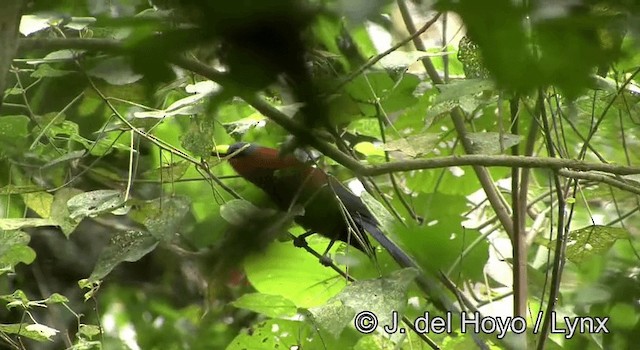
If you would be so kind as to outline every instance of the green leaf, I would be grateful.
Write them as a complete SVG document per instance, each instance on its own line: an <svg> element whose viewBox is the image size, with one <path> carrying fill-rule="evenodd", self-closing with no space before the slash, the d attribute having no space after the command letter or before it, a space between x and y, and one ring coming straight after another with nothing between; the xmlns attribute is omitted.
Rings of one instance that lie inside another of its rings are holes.
<svg viewBox="0 0 640 350"><path fill-rule="evenodd" d="M245 259L244 266L248 279L259 293L278 295L292 301L298 308L307 308L320 305L339 292L346 284L345 279L333 271L321 265L316 258L302 249L296 247L290 242L276 242L268 246L263 254L251 255ZM311 237L306 240L315 251L322 251L326 248L328 240Z"/></svg>
<svg viewBox="0 0 640 350"><path fill-rule="evenodd" d="M346 305L340 300L336 300L332 299L324 305L308 309L313 319L314 323L318 325L336 338L338 338L345 328L353 319L357 312L351 307Z"/></svg>
<svg viewBox="0 0 640 350"><path fill-rule="evenodd" d="M95 325L80 324L78 331L79 335L83 336L89 339L90 339L98 335L102 332L100 327Z"/></svg>
<svg viewBox="0 0 640 350"><path fill-rule="evenodd" d="M66 297L62 295L57 293L53 293L47 298L43 301L44 303L49 304L68 303L69 301L70 300Z"/></svg>
<svg viewBox="0 0 640 350"><path fill-rule="evenodd" d="M87 192L76 195L67 201L67 205L71 219L78 222L85 217L95 217L101 214L110 212L122 214L117 209L121 209L124 203L124 199L123 195L120 191L112 190L97 190L95 191Z"/></svg>
<svg viewBox="0 0 640 350"><path fill-rule="evenodd" d="M125 85L134 83L142 78L143 76L134 72L129 62L123 57L113 57L111 58L107 58L100 60L98 64L86 72L91 76L100 78L113 85Z"/></svg>
<svg viewBox="0 0 640 350"><path fill-rule="evenodd" d="M35 192L23 194L23 199L26 205L38 215L43 218L49 218L51 214L52 206L54 198L53 195L43 191L38 191L40 192Z"/></svg>
<svg viewBox="0 0 640 350"><path fill-rule="evenodd" d="M609 250L617 240L630 238L630 233L626 230L622 228L598 225L593 225L576 230L570 232L567 238L566 253L566 258L578 264L593 256L601 256ZM543 242L541 243L551 249L555 247L555 240Z"/></svg>
<svg viewBox="0 0 640 350"><path fill-rule="evenodd" d="M180 138L182 146L187 150L196 155L202 157L209 157L214 146L213 139L213 119L206 116L196 116L190 120L189 127L186 133L183 134Z"/></svg>
<svg viewBox="0 0 640 350"><path fill-rule="evenodd" d="M37 68L31 75L31 77L36 78L45 78L49 77L53 78L63 76L74 73L72 71L62 70L56 69L47 64L40 64Z"/></svg>
<svg viewBox="0 0 640 350"><path fill-rule="evenodd" d="M242 225L246 222L247 218L259 213L263 210L257 207L250 202L245 200L238 199L234 199L223 204L220 208L220 214L223 219L229 223L233 225Z"/></svg>
<svg viewBox="0 0 640 350"><path fill-rule="evenodd" d="M21 231L0 231L0 274L8 270L12 270L14 266L20 263L31 264L34 260L36 256L35 251L28 246L30 239L29 235Z"/></svg>
<svg viewBox="0 0 640 350"><path fill-rule="evenodd" d="M148 231L156 238L163 241L170 241L175 237L176 233L181 232L181 225L186 215L189 213L191 202L187 197L181 196L173 196L169 197L164 197L144 202L137 207L130 215L133 219L145 225Z"/></svg>
<svg viewBox="0 0 640 350"><path fill-rule="evenodd" d="M304 339L300 340L298 334L308 334L308 337L315 342L322 344L323 342L317 334L310 334L306 331L307 325L303 322L284 320L268 320L252 326L250 330L242 330L232 341L226 348L226 350L262 350L285 349L293 349L298 346L302 347L300 344L301 341L308 342Z"/></svg>
<svg viewBox="0 0 640 350"><path fill-rule="evenodd" d="M20 21L19 27L19 31L22 35L26 36L51 27L52 24L61 19L61 15L55 15L47 13L48 14L41 14L35 15L31 14L27 15L23 15Z"/></svg>
<svg viewBox="0 0 640 350"><path fill-rule="evenodd" d="M25 185L21 186L17 185L6 185L8 186L1 187L0 190L0 195L15 194L23 194L33 192L37 192L42 190L42 188L38 186L32 185Z"/></svg>
<svg viewBox="0 0 640 350"><path fill-rule="evenodd" d="M380 147L370 142L360 142L353 147L354 150L363 154L368 157L377 157L381 158L385 156L385 154L384 150Z"/></svg>
<svg viewBox="0 0 640 350"><path fill-rule="evenodd" d="M398 118L394 121L393 126L403 135L412 135L421 132L433 123L434 117L438 115L430 113L434 103L436 91L436 89L430 89L423 93L418 99L417 103L401 112ZM450 108L445 111L440 111L439 113L449 112Z"/></svg>
<svg viewBox="0 0 640 350"><path fill-rule="evenodd" d="M229 133L245 134L249 129L256 128L264 127L268 119L263 115L259 113L253 113L248 116L229 122L224 123L225 126L228 126Z"/></svg>
<svg viewBox="0 0 640 350"><path fill-rule="evenodd" d="M18 230L24 228L34 227L51 226L57 226L57 223L53 220L48 218L44 219L38 218L11 218L7 219L0 219L0 229L5 230Z"/></svg>
<svg viewBox="0 0 640 350"><path fill-rule="evenodd" d="M18 335L37 341L41 342L50 341L52 336L56 334L58 331L54 329L41 324L30 324L22 323L20 324L0 324L0 332Z"/></svg>
<svg viewBox="0 0 640 350"><path fill-rule="evenodd" d="M80 159L88 154L85 150L75 150L77 151L73 151L66 153L65 153L49 161L41 167L44 169L60 164L69 162L70 161Z"/></svg>
<svg viewBox="0 0 640 350"><path fill-rule="evenodd" d="M520 143L523 137L520 135L516 135L507 133L489 132L481 132L477 133L469 133L466 135L472 145L473 154L489 154L491 155L504 153L510 150L511 147Z"/></svg>
<svg viewBox="0 0 640 350"><path fill-rule="evenodd" d="M51 217L61 229L64 235L68 237L75 229L80 222L71 218L71 214L67 204L70 199L85 192L78 189L72 188L62 188L55 193L51 211Z"/></svg>
<svg viewBox="0 0 640 350"><path fill-rule="evenodd" d="M154 250L158 243L158 240L148 232L131 230L116 232L111 238L109 245L102 251L92 273L88 279L88 282L93 283L102 279L108 275L116 266L122 262L135 262L150 252Z"/></svg>
<svg viewBox="0 0 640 350"><path fill-rule="evenodd" d="M394 221L394 218L385 207L370 194L366 191L361 194L361 199L365 205L373 215L376 220L380 223L381 228L385 231L389 231Z"/></svg>
<svg viewBox="0 0 640 350"><path fill-rule="evenodd" d="M413 158L431 153L435 147L441 136L435 133L422 133L420 134L401 138L387 142L384 147L384 151L399 151Z"/></svg>
<svg viewBox="0 0 640 350"><path fill-rule="evenodd" d="M10 309L19 306L25 308L30 304L30 301L26 295L22 290L19 289L8 295L0 295L0 299L5 301L8 303L7 308Z"/></svg>
<svg viewBox="0 0 640 350"><path fill-rule="evenodd" d="M107 135L107 136L94 141L81 136L80 133L78 124L69 120L65 120L60 123L49 126L46 130L46 135L53 139L60 139L60 136L67 136L69 140L79 143L93 155L98 156L103 156L109 153L113 147L114 148L124 150L128 152L132 151L128 145L114 141L119 136L115 135ZM77 156L77 153L71 153L73 154L68 156L62 155L63 160L68 159L72 159ZM57 160L52 163L57 163Z"/></svg>
<svg viewBox="0 0 640 350"><path fill-rule="evenodd" d="M467 199L461 195L446 195L439 193L421 194L411 199L417 214L422 216L425 224L419 225L413 221L408 221L407 226L394 221L392 231L396 234L403 245L424 269L438 273L437 271L443 271L459 278L465 277L479 282L484 279L483 268L488 258L488 242L481 238L480 231L464 228L462 215L467 209ZM432 259L435 255L438 259Z"/></svg>
<svg viewBox="0 0 640 350"><path fill-rule="evenodd" d="M8 115L0 117L0 159L3 155L8 154L21 153L26 145L27 137L29 133L28 131L29 117L22 115Z"/></svg>
<svg viewBox="0 0 640 350"><path fill-rule="evenodd" d="M637 306L633 305L629 303L617 302L611 308L608 314L610 316L611 328L623 330L632 331L640 319L640 314L638 314Z"/></svg>
<svg viewBox="0 0 640 350"><path fill-rule="evenodd" d="M359 76L347 84L344 88L351 96L355 100L361 102L360 107L364 116L374 116L377 112L374 103L379 100L382 107L386 113L391 113L411 106L417 102L417 98L413 96L413 92L419 84L420 80L417 76L410 74L405 74L395 82L386 72L373 72L365 74Z"/></svg>
<svg viewBox="0 0 640 350"><path fill-rule="evenodd" d="M395 271L387 277L368 280L360 280L349 284L339 294L334 297L325 305L309 309L317 324L337 337L347 325L355 314L364 311L373 312L377 317L380 325L392 325L392 316L394 311L402 314L407 302L407 291L409 286L418 274L417 270L409 268Z"/></svg>
<svg viewBox="0 0 640 350"><path fill-rule="evenodd" d="M231 303L236 307L245 309L260 313L273 318L286 317L290 317L296 314L297 309L294 303L287 299L281 296L258 293L247 293Z"/></svg>
<svg viewBox="0 0 640 350"><path fill-rule="evenodd" d="M34 65L45 63L61 62L72 61L76 57L76 53L72 50L59 50L57 51L51 52L41 59L35 59L26 61L27 64Z"/></svg>
<svg viewBox="0 0 640 350"><path fill-rule="evenodd" d="M494 84L491 80L479 79L466 79L464 80L455 81L449 84L443 85L437 85L441 92L436 98L435 105L446 101L457 101L461 98L477 94L487 90L491 90L495 88Z"/></svg>

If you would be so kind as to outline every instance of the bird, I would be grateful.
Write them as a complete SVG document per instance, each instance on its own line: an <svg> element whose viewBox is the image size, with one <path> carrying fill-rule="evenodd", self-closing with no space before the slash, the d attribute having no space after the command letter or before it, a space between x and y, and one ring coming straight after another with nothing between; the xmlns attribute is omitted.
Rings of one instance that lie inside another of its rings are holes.
<svg viewBox="0 0 640 350"><path fill-rule="evenodd" d="M281 211L289 211L300 205L304 210L295 219L296 223L309 231L298 237L296 245L305 244L300 242L313 233L318 233L332 241L324 252L325 256L335 241L341 241L365 253L370 257L375 257L375 250L365 232L374 232L382 235L378 222L360 198L347 189L343 184L320 169L302 161L292 154L284 155L276 149L243 142L239 142L228 146L220 146L216 148L215 155L228 158L229 163L238 175L252 183L265 192Z"/></svg>
<svg viewBox="0 0 640 350"><path fill-rule="evenodd" d="M211 155L228 159L231 166L239 175L263 190L282 211L303 212L294 219L301 226L309 231L299 236L296 245L303 246L305 238L312 234L317 233L332 240L322 256L328 259L319 259L322 264L329 265L328 252L335 241L342 241L368 255L372 260L376 260L376 253L366 233L370 234L379 245L402 267L415 269L419 272L415 282L424 290L436 307L444 311L459 312L458 308L445 296L444 292L433 278L424 272L418 264L394 242L383 233L377 220L361 199L346 188L343 184L320 169L300 160L291 154L284 155L276 149L243 142L217 146ZM303 206L303 211L292 210L296 205Z"/></svg>

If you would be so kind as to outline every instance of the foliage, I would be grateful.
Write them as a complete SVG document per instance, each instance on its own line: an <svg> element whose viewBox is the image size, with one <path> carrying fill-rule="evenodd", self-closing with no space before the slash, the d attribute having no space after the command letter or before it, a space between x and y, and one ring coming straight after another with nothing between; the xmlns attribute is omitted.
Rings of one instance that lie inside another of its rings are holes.
<svg viewBox="0 0 640 350"><path fill-rule="evenodd" d="M272 1L56 1L36 1L25 7L20 26L19 50L8 72L0 113L0 301L0 344L11 349L391 349L544 348L632 349L640 340L638 211L639 177L639 92L638 4L627 1L437 1L432 10L425 2L276 0ZM386 235L408 253L415 267L400 266L380 247L374 260L342 243L330 249L333 266L323 266L312 252L324 252L328 239L310 236L307 250L295 247L291 239L304 231L292 223L302 207L279 213L256 187L236 176L226 161L211 154L212 148L242 140L302 154L361 195L383 226ZM518 317L527 323L521 332L462 331L460 321L475 310L491 321ZM591 321L608 316L608 332L563 334L575 321ZM409 320L450 317L453 328L420 334ZM439 31L417 36L411 18L424 22L441 10ZM359 323L368 310L378 317L377 331L363 331L372 321ZM405 329L388 335L382 327L396 322ZM386 52L384 37L399 45ZM444 308L466 312L442 313Z"/></svg>

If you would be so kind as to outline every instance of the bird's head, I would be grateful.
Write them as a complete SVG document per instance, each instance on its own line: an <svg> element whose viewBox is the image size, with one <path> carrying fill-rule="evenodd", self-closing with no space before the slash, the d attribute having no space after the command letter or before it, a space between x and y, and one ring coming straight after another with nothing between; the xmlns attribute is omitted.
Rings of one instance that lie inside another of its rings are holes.
<svg viewBox="0 0 640 350"><path fill-rule="evenodd" d="M305 164L292 155L281 155L279 151L273 148L263 147L253 144L243 142L240 142L229 145L218 145L213 151L211 155L227 159L232 166L240 175L245 176L253 172L263 170L276 170L303 166Z"/></svg>
<svg viewBox="0 0 640 350"><path fill-rule="evenodd" d="M249 156L253 154L258 150L258 146L248 143L243 142L239 142L229 145L220 145L215 147L212 153L212 156L224 157L237 159Z"/></svg>

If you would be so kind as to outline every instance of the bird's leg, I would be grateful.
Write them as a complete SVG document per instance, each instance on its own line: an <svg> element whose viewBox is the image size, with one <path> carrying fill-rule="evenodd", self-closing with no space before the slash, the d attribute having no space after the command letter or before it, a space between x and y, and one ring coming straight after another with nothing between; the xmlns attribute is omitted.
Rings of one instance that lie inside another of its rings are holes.
<svg viewBox="0 0 640 350"><path fill-rule="evenodd" d="M325 266L330 266L332 262L332 261L328 254L329 250L331 249L335 242L334 238L333 240L332 238L329 244L320 258L320 263Z"/></svg>
<svg viewBox="0 0 640 350"><path fill-rule="evenodd" d="M308 247L308 243L306 242L306 238L316 233L314 232L316 231L308 231L296 237L293 241L295 246L301 248L303 248Z"/></svg>
<svg viewBox="0 0 640 350"><path fill-rule="evenodd" d="M308 248L308 243L306 242L306 238L316 233L315 231L308 231L296 237L293 241L295 246L301 248ZM331 239L330 243L323 254L319 258L321 264L325 266L330 266L332 262L331 258L328 255L329 250L331 249L335 242L335 240Z"/></svg>

